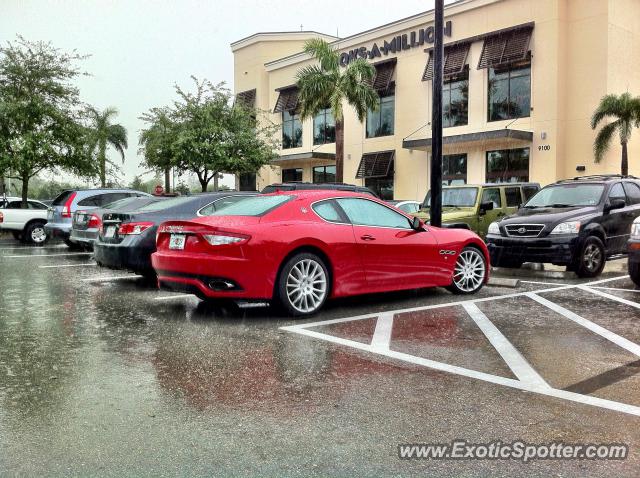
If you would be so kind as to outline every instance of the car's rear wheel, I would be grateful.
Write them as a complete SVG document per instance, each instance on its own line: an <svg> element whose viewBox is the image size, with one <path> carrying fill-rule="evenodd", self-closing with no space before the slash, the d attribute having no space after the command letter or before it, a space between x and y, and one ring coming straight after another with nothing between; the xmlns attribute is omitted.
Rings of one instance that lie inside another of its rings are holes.
<svg viewBox="0 0 640 478"><path fill-rule="evenodd" d="M629 275L632 280L636 285L636 286L640 287L640 263L636 262L629 262L628 265L628 271Z"/></svg>
<svg viewBox="0 0 640 478"><path fill-rule="evenodd" d="M328 296L329 290L329 275L327 267L323 260L315 254L309 253L299 253L289 259L284 265L280 274L277 286L278 298L280 304L286 313L295 316L301 316L313 314L322 307Z"/></svg>
<svg viewBox="0 0 640 478"><path fill-rule="evenodd" d="M456 294L472 294L477 292L483 287L487 274L487 263L485 258L481 251L474 247L465 247L458 257L455 265L452 283L447 289Z"/></svg>
<svg viewBox="0 0 640 478"><path fill-rule="evenodd" d="M29 224L23 234L24 239L27 243L35 245L41 245L45 243L48 238L44 228L44 223L39 223L37 222Z"/></svg>
<svg viewBox="0 0 640 478"><path fill-rule="evenodd" d="M604 244L598 237L590 236L585 241L574 268L576 275L581 278L592 278L598 276L604 268L606 260Z"/></svg>

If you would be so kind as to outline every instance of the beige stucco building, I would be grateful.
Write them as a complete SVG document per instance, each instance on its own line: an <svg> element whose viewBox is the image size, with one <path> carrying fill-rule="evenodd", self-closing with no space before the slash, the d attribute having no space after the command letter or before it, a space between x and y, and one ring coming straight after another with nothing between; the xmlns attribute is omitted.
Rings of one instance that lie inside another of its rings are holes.
<svg viewBox="0 0 640 478"><path fill-rule="evenodd" d="M620 145L615 141L603 162L594 164L592 146L595 134L588 122L602 95L627 92L640 96L640 0L460 0L445 7L444 179L449 183L528 180L546 184L561 178L587 174L616 173L620 170ZM341 54L341 63L363 56L375 65L378 73L374 83L381 96L381 109L361 125L350 108L345 108L345 141L344 182L370 186L384 196L399 199L423 199L429 184L431 95L431 82L428 67L433 38L433 10L355 34L343 39L313 32L259 33L233 43L234 65L234 91L282 127L282 148L277 163L258 172L256 185L251 177L242 178L242 187L260 189L267 184L283 181L330 181L335 167L335 147L331 114L301 123L295 113L296 99L295 80L298 70L313 61L301 50L305 41L316 36L329 40ZM636 132L629 145L630 174L640 175L640 133Z"/></svg>

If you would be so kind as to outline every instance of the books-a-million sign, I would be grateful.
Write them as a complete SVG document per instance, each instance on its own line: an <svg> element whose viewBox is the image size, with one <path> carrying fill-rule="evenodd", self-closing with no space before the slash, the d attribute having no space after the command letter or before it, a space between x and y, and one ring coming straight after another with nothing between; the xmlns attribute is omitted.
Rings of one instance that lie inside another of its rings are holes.
<svg viewBox="0 0 640 478"><path fill-rule="evenodd" d="M378 57L387 56L391 53L396 53L405 50L422 46L425 44L430 44L434 43L435 37L435 29L433 25L425 28L405 34L399 35L388 41L385 39L380 47L375 43L369 48L363 46L341 54L340 59L340 65L344 67L352 61L359 58L372 60ZM452 21L446 21L444 29L444 36L452 37Z"/></svg>

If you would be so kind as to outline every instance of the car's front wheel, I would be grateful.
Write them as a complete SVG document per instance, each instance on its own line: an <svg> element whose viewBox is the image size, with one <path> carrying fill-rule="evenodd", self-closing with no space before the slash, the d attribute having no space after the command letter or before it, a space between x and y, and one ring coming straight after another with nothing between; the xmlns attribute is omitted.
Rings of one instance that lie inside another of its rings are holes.
<svg viewBox="0 0 640 478"><path fill-rule="evenodd" d="M284 265L280 274L277 286L277 298L284 311L290 315L297 316L309 315L316 312L322 307L328 296L329 290L329 275L327 267L323 260L315 254L309 253L299 253L289 259Z"/></svg>
<svg viewBox="0 0 640 478"><path fill-rule="evenodd" d="M24 239L27 243L35 245L42 245L46 242L48 238L44 228L44 223L39 223L31 223L26 229L23 234Z"/></svg>
<svg viewBox="0 0 640 478"><path fill-rule="evenodd" d="M481 251L474 247L465 247L458 257L455 265L452 283L447 289L456 294L472 294L478 292L484 285L487 275L487 262Z"/></svg>
<svg viewBox="0 0 640 478"><path fill-rule="evenodd" d="M585 241L574 268L576 275L581 278L592 278L598 276L604 268L606 260L604 244L598 237L590 236Z"/></svg>
<svg viewBox="0 0 640 478"><path fill-rule="evenodd" d="M636 286L640 287L640 263L638 262L629 262L628 265L628 271L629 275L632 280L636 285Z"/></svg>

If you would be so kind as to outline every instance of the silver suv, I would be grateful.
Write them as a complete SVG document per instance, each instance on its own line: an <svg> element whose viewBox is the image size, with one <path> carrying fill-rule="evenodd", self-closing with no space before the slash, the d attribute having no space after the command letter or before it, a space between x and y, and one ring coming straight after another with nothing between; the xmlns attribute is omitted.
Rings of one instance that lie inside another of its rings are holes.
<svg viewBox="0 0 640 478"><path fill-rule="evenodd" d="M142 192L129 189L83 189L81 190L68 190L64 191L54 199L51 206L48 211L47 220L45 227L45 231L49 237L57 237L61 239L72 249L78 246L69 240L72 229L72 219L74 214L78 209L87 210L92 210L121 199L132 197L147 196L147 194Z"/></svg>

